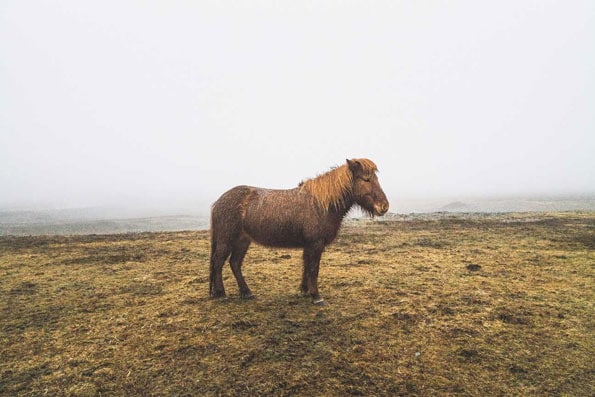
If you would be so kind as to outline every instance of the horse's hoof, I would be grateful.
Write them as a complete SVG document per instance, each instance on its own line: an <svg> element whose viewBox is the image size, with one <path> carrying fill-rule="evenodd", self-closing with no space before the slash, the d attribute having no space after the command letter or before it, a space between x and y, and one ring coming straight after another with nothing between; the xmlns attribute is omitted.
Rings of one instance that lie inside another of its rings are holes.
<svg viewBox="0 0 595 397"><path fill-rule="evenodd" d="M227 296L224 294L218 294L216 295L212 295L210 296L211 300L218 301L223 301L227 300Z"/></svg>
<svg viewBox="0 0 595 397"><path fill-rule="evenodd" d="M241 299L246 300L252 300L256 298L252 293L247 293L249 294L242 294L240 295Z"/></svg>
<svg viewBox="0 0 595 397"><path fill-rule="evenodd" d="M314 299L313 304L319 306L326 306L326 303L323 298L319 298L321 299L315 300Z"/></svg>

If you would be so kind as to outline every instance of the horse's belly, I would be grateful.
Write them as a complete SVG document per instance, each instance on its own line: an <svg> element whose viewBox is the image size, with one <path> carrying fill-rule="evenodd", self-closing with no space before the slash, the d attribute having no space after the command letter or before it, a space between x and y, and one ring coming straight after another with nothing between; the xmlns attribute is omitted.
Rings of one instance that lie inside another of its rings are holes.
<svg viewBox="0 0 595 397"><path fill-rule="evenodd" d="M263 220L257 224L251 223L244 224L244 231L256 242L262 245L280 247L285 247L289 248L296 247L303 247L304 243L304 234L300 227L291 223L283 223L273 220L267 221Z"/></svg>

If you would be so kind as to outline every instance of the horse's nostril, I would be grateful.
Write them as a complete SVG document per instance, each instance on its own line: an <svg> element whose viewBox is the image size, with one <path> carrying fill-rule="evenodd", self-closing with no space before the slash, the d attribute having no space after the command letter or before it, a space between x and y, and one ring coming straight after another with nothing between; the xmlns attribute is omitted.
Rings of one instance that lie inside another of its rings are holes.
<svg viewBox="0 0 595 397"><path fill-rule="evenodd" d="M380 203L375 206L375 210L377 211L377 215L384 215L388 210L388 204L386 203Z"/></svg>

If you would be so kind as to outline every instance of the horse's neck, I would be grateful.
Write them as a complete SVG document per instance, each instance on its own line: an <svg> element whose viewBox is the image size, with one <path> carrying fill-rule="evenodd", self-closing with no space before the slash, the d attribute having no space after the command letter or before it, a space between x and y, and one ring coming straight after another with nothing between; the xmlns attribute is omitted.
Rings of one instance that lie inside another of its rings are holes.
<svg viewBox="0 0 595 397"><path fill-rule="evenodd" d="M332 206L329 210L329 215L336 219L340 224L347 214L351 209L353 207L354 203L353 199L350 196L345 198L345 199L341 201L341 205L337 206Z"/></svg>

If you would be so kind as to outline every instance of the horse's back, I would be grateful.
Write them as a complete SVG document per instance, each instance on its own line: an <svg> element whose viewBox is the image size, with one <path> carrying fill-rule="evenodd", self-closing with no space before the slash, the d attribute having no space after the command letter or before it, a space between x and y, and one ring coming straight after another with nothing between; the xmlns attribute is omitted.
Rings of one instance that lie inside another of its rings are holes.
<svg viewBox="0 0 595 397"><path fill-rule="evenodd" d="M217 213L222 212L229 213L238 210L243 213L249 212L258 216L273 215L277 217L284 214L290 216L311 207L311 201L308 196L301 193L299 189L273 189L261 188L245 185L241 185L232 188L221 195L217 201L212 205L212 213Z"/></svg>

